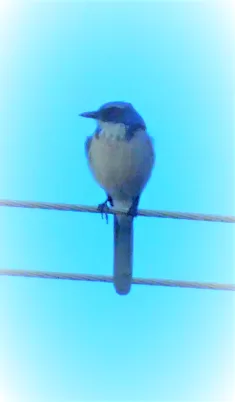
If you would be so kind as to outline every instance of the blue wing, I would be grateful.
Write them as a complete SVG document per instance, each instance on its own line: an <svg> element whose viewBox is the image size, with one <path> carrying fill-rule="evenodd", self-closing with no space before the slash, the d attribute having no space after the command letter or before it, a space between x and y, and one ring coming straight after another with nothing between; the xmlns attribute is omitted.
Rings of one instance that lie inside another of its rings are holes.
<svg viewBox="0 0 235 402"><path fill-rule="evenodd" d="M88 136L85 142L85 152L87 157L88 157L91 144L93 136L89 136L89 138Z"/></svg>
<svg viewBox="0 0 235 402"><path fill-rule="evenodd" d="M89 152L91 144L93 137L94 137L98 138L99 136L100 131L101 131L100 127L97 127L93 135L88 137L87 138L85 142L85 152L87 157L89 156Z"/></svg>

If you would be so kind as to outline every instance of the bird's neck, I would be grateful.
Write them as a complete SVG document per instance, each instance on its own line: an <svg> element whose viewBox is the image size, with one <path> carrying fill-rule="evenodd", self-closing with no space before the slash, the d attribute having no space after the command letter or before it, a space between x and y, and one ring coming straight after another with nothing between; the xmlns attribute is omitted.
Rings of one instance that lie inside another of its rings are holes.
<svg viewBox="0 0 235 402"><path fill-rule="evenodd" d="M124 124L120 123L102 122L101 121L99 122L100 128L100 135L105 137L108 138L116 140L124 140L126 137L127 132L127 128Z"/></svg>

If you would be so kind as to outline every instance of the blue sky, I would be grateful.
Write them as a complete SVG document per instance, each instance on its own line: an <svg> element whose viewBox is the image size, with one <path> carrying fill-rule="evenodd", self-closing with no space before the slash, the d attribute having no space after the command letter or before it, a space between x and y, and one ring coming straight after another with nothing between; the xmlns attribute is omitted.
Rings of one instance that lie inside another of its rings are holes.
<svg viewBox="0 0 235 402"><path fill-rule="evenodd" d="M1 81L4 97L0 124L1 138L0 198L96 205L104 200L104 194L90 175L84 153L84 141L94 128L94 123L78 117L78 113L96 108L106 101L123 100L131 102L143 116L155 143L156 163L153 175L141 199L140 208L234 215L234 168L233 71L229 17L229 10L206 2L111 2L90 2L35 2L18 8L9 35L11 39L2 59ZM111 284L74 282L16 278L0 278L0 388L4 402L160 401L229 401L234 390L232 383L235 374L234 323L234 295L225 292L134 286L127 297L119 297ZM0 208L1 238L0 268L104 274L112 275L112 224L106 225L99 215L76 213ZM150 219L139 217L135 222L134 276L234 283L234 226L227 224Z"/></svg>

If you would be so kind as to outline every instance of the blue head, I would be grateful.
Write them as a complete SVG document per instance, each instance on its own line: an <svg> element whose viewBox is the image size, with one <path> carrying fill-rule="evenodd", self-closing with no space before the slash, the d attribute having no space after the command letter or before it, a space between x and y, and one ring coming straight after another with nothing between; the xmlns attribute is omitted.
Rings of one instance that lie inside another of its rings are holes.
<svg viewBox="0 0 235 402"><path fill-rule="evenodd" d="M126 134L127 138L131 138L133 135L135 130L141 128L145 129L146 127L144 120L134 108L131 103L123 102L110 102L103 105L96 111L81 113L80 116L88 118L92 118L98 120L98 125L104 123L121 124L126 127Z"/></svg>

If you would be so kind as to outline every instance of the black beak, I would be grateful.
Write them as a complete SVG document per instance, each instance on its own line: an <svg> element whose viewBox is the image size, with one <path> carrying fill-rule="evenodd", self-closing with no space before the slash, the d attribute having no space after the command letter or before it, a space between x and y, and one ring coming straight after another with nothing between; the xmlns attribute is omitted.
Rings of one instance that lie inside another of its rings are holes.
<svg viewBox="0 0 235 402"><path fill-rule="evenodd" d="M86 112L79 114L79 116L87 118L98 119L98 113L97 111L94 111L90 112Z"/></svg>

